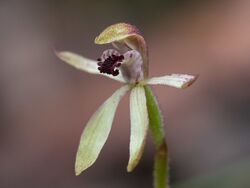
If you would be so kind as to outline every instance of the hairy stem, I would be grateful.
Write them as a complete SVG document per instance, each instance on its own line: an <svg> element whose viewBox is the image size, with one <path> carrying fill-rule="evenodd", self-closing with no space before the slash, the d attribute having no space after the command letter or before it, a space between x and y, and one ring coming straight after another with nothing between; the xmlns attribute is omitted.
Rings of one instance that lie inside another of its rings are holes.
<svg viewBox="0 0 250 188"><path fill-rule="evenodd" d="M151 88L148 86L144 86L146 95L148 112L149 118L149 126L154 143L155 143L156 151L154 159L154 188L169 188L169 175L168 160L168 156L167 145L165 141L165 136L163 126L163 119L160 111L159 106Z"/></svg>

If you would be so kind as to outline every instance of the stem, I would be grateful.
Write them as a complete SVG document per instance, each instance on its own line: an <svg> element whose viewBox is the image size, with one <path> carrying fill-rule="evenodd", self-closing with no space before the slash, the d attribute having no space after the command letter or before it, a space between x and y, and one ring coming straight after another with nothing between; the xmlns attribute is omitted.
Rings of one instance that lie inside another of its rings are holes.
<svg viewBox="0 0 250 188"><path fill-rule="evenodd" d="M161 147L156 150L154 161L154 187L157 188L169 188L169 183L168 160L167 147L165 142L164 142Z"/></svg>
<svg viewBox="0 0 250 188"><path fill-rule="evenodd" d="M159 107L158 103L153 93L152 89L148 86L144 86L146 95L148 112L149 120L149 127L156 149L156 151L154 159L154 188L169 188L169 173L168 160L168 156L167 145L165 141L165 136L163 126L163 120Z"/></svg>

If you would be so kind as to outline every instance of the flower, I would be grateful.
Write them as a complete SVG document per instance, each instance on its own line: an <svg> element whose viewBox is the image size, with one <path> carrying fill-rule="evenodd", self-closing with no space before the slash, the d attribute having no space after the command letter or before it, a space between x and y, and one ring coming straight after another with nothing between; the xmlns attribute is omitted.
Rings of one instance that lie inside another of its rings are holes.
<svg viewBox="0 0 250 188"><path fill-rule="evenodd" d="M130 120L131 124L130 147L130 155L127 170L129 173L135 168L141 158L145 143L146 136L148 131L148 126L149 122L146 96L145 95L145 85L152 85L159 84L166 85L178 88L185 88L191 85L196 80L197 76L182 74L174 74L158 77L148 78L148 52L145 40L141 35L139 31L135 26L125 23L119 23L107 27L95 40L95 44L105 44L112 43L115 49L111 49L105 50L101 56L97 61L86 58L71 52L64 51L62 52L57 52L57 56L62 60L78 69L86 72L105 76L123 83L124 84L121 88L114 92L114 94L106 100L92 116L89 120L81 136L80 142L76 157L75 170L76 175L78 175L93 164L96 160L109 135L117 106L122 97L130 90Z"/></svg>

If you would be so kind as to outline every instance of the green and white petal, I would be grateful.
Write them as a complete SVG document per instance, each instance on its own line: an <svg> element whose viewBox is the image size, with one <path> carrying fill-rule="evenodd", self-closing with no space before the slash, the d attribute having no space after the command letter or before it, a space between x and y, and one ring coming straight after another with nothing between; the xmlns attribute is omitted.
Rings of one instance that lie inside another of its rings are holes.
<svg viewBox="0 0 250 188"><path fill-rule="evenodd" d="M141 86L136 86L138 87L133 88L130 95L130 117L131 121L130 152L130 156L127 168L127 171L130 172L135 168L139 161L142 155L144 149L146 138L148 127L148 114L146 104L145 89Z"/></svg>
<svg viewBox="0 0 250 188"><path fill-rule="evenodd" d="M56 52L56 54L61 60L78 69L89 73L94 74L105 76L118 81L124 83L125 81L121 75L114 76L105 74L101 74L98 69L97 61L89 59L75 53L70 52L66 51L61 51L63 52Z"/></svg>
<svg viewBox="0 0 250 188"><path fill-rule="evenodd" d="M75 168L75 174L78 175L83 171L92 165L97 159L99 154L107 139L110 132L116 109L121 98L130 88L127 84L116 91L110 98L106 100L92 116L88 122L81 136L80 142L77 153L76 157Z"/></svg>
<svg viewBox="0 0 250 188"><path fill-rule="evenodd" d="M157 85L157 84L166 85L174 87L183 89L188 87L194 83L194 82L198 77L197 75L179 74L170 74L172 75L168 75L160 77L156 77L150 78L146 80L145 81L146 84Z"/></svg>

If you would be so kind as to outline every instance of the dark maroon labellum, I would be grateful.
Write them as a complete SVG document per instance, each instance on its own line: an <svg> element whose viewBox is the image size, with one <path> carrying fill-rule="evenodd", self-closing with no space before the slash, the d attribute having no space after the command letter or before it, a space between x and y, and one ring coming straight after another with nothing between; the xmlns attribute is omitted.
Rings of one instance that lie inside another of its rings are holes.
<svg viewBox="0 0 250 188"><path fill-rule="evenodd" d="M112 56L108 56L106 59L105 58L103 62L101 58L99 58L97 59L98 63L97 62L98 66L98 70L100 71L100 73L112 74L110 75L117 76L119 74L119 70L116 68L120 66L122 61L124 60L124 56L122 55L110 55Z"/></svg>

